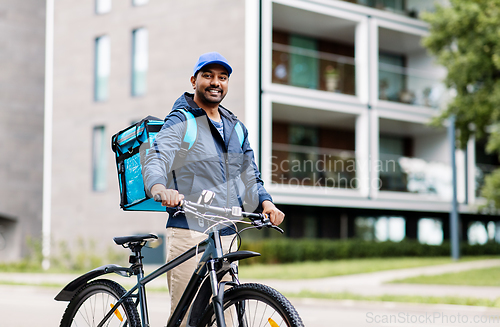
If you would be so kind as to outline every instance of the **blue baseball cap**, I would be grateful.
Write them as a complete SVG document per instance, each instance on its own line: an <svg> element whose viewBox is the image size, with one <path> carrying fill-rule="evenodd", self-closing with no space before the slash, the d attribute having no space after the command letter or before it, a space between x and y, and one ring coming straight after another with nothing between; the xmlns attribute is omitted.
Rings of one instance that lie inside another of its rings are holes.
<svg viewBox="0 0 500 327"><path fill-rule="evenodd" d="M211 64L217 64L222 65L227 71L229 76L232 72L232 68L227 61L222 55L217 52L210 52L208 53L202 54L199 58L194 68L193 72L193 76L195 76L197 72L205 66Z"/></svg>

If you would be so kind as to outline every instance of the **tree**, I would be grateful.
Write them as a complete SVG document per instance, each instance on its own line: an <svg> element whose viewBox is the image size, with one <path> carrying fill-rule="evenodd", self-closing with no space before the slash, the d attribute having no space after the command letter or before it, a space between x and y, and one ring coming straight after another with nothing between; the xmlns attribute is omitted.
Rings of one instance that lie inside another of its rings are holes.
<svg viewBox="0 0 500 327"><path fill-rule="evenodd" d="M441 125L452 115L456 116L457 140L459 146L463 148L471 136L475 136L477 140L487 139L486 151L490 153L500 154L500 0L450 0L450 6L443 7L437 4L435 13L423 13L423 19L430 24L430 35L423 40L424 45L448 71L445 81L446 86L456 94L450 101L446 109L434 120L434 124ZM491 175L486 177L485 184L482 190L482 194L488 201L489 205L500 208L500 169L496 169Z"/></svg>

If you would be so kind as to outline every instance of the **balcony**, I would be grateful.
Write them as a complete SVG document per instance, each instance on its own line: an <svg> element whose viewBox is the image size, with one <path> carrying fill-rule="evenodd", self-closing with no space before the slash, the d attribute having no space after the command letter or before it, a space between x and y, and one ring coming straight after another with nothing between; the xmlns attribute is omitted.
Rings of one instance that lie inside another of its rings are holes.
<svg viewBox="0 0 500 327"><path fill-rule="evenodd" d="M434 4L437 2L443 4L444 4L444 1L428 0L362 0L342 0L344 1L361 5L381 10L398 14L413 18L419 18L420 14L425 11L432 12L436 9Z"/></svg>
<svg viewBox="0 0 500 327"><path fill-rule="evenodd" d="M349 189L357 189L359 185L356 177L357 161L355 154L355 134L354 127L355 117L350 115L329 112L308 108L300 108L274 103L273 108L273 113L271 155L271 174L270 179L273 183L295 187L304 186L324 188ZM318 119L314 124L307 119Z"/></svg>
<svg viewBox="0 0 500 327"><path fill-rule="evenodd" d="M351 95L355 95L355 69L354 58L337 54L308 49L300 47L277 43L273 43L272 62L272 83L281 84L324 91Z"/></svg>
<svg viewBox="0 0 500 327"><path fill-rule="evenodd" d="M441 201L449 201L452 197L452 174L450 162L450 147L446 130L434 128L420 123L400 121L386 118L379 118L378 159L372 167L379 176L379 184L381 193L385 191L415 194L429 199ZM460 183L458 190L459 201L463 202L465 191L465 172L464 161L457 158L457 177Z"/></svg>
<svg viewBox="0 0 500 327"><path fill-rule="evenodd" d="M356 75L355 64L356 30L363 16L350 14L339 11L326 12L322 11L311 11L277 3L273 3L272 9L271 32L271 37L268 50L271 60L265 67L266 71L265 75L270 74L268 81L273 84L278 84L313 90L349 95L356 95Z"/></svg>
<svg viewBox="0 0 500 327"><path fill-rule="evenodd" d="M394 104L402 104L433 109L439 109L446 100L447 94L445 86L442 82L446 74L444 68L436 65L434 60L421 45L422 35L407 33L379 26L378 73L378 89L374 90L381 106L394 108Z"/></svg>
<svg viewBox="0 0 500 327"><path fill-rule="evenodd" d="M439 200L450 200L452 196L451 166L441 162L431 162L418 158L412 158L401 156L381 153L379 157L380 161L379 167L380 189L382 191L404 192L425 195L436 195Z"/></svg>
<svg viewBox="0 0 500 327"><path fill-rule="evenodd" d="M272 183L283 184L297 187L302 186L324 187L344 189L357 189L356 168L356 161L354 152L350 151L293 145L289 144L272 143Z"/></svg>
<svg viewBox="0 0 500 327"><path fill-rule="evenodd" d="M432 73L424 71L379 62L379 99L389 101L411 105L438 109L445 95L445 90L444 86L438 78L432 78Z"/></svg>

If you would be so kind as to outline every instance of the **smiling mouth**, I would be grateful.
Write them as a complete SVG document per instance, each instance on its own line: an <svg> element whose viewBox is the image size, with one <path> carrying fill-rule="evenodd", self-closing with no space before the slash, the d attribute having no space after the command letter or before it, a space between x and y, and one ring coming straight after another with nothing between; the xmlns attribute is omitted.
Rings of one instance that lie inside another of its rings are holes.
<svg viewBox="0 0 500 327"><path fill-rule="evenodd" d="M217 95L220 93L222 93L222 90L218 89L207 89L207 90L210 94Z"/></svg>

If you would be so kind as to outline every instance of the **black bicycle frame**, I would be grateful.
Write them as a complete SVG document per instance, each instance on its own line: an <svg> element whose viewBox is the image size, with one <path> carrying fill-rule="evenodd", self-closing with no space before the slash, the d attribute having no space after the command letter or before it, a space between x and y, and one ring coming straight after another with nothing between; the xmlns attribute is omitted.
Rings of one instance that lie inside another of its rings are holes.
<svg viewBox="0 0 500 327"><path fill-rule="evenodd" d="M197 252L203 252L203 255L186 288L177 306L167 324L167 327L176 327L180 325L202 282L208 274L211 281L213 298L217 298L219 290L217 286L217 280L214 261L222 258L222 247L220 241L220 236L218 231L214 231L209 234L207 239L165 264L145 277L142 267L142 259L139 255L137 264L140 268L137 274L137 284L122 296L113 307L100 322L97 327L102 327L124 300L131 297L137 297L133 293L138 290L142 327L149 327L149 321L146 297L146 284L163 274L185 262L195 256ZM225 327L222 305L219 301L213 301L215 315L217 320L218 326Z"/></svg>

